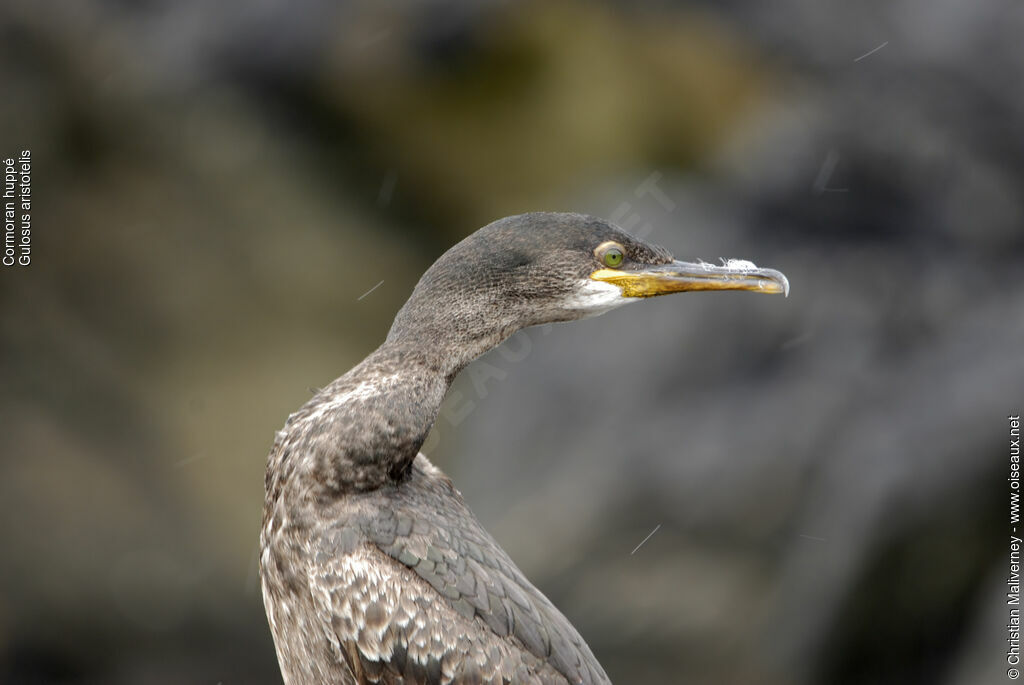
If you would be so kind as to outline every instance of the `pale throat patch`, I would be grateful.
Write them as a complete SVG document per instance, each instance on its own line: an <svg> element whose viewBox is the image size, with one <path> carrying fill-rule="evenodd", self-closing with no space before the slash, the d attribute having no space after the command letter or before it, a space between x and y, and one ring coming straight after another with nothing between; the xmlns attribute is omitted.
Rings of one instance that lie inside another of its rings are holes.
<svg viewBox="0 0 1024 685"><path fill-rule="evenodd" d="M584 313L584 318L600 315L610 310L638 299L625 297L619 287L611 283L590 279L580 282L575 292L565 303L567 308Z"/></svg>

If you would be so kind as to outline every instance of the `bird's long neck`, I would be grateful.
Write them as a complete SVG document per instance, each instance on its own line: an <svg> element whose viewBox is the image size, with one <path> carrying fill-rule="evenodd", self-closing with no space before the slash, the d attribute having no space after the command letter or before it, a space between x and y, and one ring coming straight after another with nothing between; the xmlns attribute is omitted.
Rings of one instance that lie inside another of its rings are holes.
<svg viewBox="0 0 1024 685"><path fill-rule="evenodd" d="M425 275L409 299L397 314L382 349L391 347L415 350L426 357L451 380L472 361L499 344L524 326L540 323L523 314L521 304L500 288L483 284L469 293L431 282L434 266Z"/></svg>
<svg viewBox="0 0 1024 685"><path fill-rule="evenodd" d="M308 487L319 491L319 497L369 491L404 479L436 419L445 395L456 374L475 357L499 343L505 336L491 335L471 340L449 340L433 336L427 340L405 333L393 334L361 363L326 387L289 421L286 433L293 452L302 459L301 470ZM287 444L280 455L286 460Z"/></svg>
<svg viewBox="0 0 1024 685"><path fill-rule="evenodd" d="M340 494L369 491L403 478L433 425L450 382L446 369L430 351L391 342L386 342L352 370L323 389L296 418L305 425L301 431L308 436L301 452L307 455L307 470L314 480L329 492Z"/></svg>
<svg viewBox="0 0 1024 685"><path fill-rule="evenodd" d="M275 482L267 481L268 493L280 492L290 480L307 494L328 497L370 491L403 480L438 415L443 398L455 376L472 360L498 344L518 328L505 312L486 312L482 315L470 307L444 310L424 307L416 292L398 316L384 343L353 369L324 388L290 419L283 434L283 443L274 450L271 458L279 460L268 470Z"/></svg>

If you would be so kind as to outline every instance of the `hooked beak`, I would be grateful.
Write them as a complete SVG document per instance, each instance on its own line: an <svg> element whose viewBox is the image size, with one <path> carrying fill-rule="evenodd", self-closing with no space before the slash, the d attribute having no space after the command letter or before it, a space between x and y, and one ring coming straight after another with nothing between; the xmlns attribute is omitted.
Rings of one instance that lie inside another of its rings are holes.
<svg viewBox="0 0 1024 685"><path fill-rule="evenodd" d="M599 269L590 275L591 279L610 283L619 287L624 297L650 297L679 292L717 290L740 290L770 294L783 294L788 297L789 283L785 275L776 270L759 268L750 262L739 260L730 260L721 266L704 263L694 263L678 261L662 265L642 265L634 269Z"/></svg>

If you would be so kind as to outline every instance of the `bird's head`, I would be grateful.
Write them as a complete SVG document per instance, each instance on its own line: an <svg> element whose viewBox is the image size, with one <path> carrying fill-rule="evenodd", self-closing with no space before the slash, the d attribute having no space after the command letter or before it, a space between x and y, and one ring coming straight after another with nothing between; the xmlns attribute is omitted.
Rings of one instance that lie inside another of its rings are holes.
<svg viewBox="0 0 1024 685"><path fill-rule="evenodd" d="M460 343L471 346L474 357L525 326L573 320L601 314L615 307L649 297L687 291L730 290L788 294L788 281L782 273L735 260L722 265L676 261L667 250L634 237L601 218L571 213L532 213L503 218L476 231L442 255L422 277L410 298L397 317L388 339L411 336L426 344Z"/></svg>

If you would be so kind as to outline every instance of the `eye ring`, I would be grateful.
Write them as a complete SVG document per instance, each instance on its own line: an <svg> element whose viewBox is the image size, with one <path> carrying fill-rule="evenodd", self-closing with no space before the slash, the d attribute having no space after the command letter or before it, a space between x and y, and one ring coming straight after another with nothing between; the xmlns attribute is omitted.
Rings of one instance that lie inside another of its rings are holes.
<svg viewBox="0 0 1024 685"><path fill-rule="evenodd" d="M620 244L610 241L599 246L596 251L598 257L605 266L611 268L617 268L621 266L624 260L624 250Z"/></svg>

